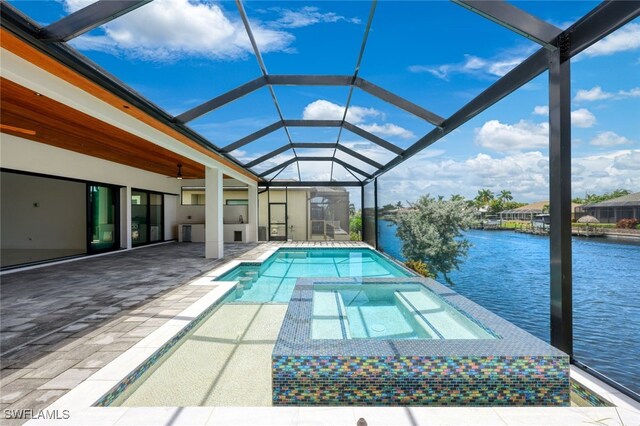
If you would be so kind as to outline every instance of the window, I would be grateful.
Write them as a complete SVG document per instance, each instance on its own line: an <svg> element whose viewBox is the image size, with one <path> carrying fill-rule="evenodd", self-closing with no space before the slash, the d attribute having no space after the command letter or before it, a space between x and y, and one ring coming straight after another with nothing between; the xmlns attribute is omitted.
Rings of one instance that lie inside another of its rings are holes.
<svg viewBox="0 0 640 426"><path fill-rule="evenodd" d="M226 205L248 205L248 200L244 199L230 199L226 200Z"/></svg>
<svg viewBox="0 0 640 426"><path fill-rule="evenodd" d="M181 188L181 205L196 205L205 206L205 187L200 187L186 186Z"/></svg>

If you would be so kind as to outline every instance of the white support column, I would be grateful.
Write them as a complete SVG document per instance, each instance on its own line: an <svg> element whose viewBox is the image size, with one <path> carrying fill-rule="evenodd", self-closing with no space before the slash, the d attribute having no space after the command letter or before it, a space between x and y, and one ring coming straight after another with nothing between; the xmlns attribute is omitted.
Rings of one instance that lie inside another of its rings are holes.
<svg viewBox="0 0 640 426"><path fill-rule="evenodd" d="M206 191L205 202L205 258L224 258L223 217L223 174L221 169L205 167L205 187Z"/></svg>
<svg viewBox="0 0 640 426"><path fill-rule="evenodd" d="M120 248L131 249L132 247L132 235L131 226L132 222L131 213L131 201L132 191L130 186L121 188L120 193Z"/></svg>
<svg viewBox="0 0 640 426"><path fill-rule="evenodd" d="M246 242L258 242L258 223L259 219L258 212L258 189L256 184L250 184L248 187L248 228Z"/></svg>

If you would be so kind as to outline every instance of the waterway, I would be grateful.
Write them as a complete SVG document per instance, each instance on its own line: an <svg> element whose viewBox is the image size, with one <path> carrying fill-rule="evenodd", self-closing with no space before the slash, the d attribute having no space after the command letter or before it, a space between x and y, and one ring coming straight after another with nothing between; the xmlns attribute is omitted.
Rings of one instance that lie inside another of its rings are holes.
<svg viewBox="0 0 640 426"><path fill-rule="evenodd" d="M640 244L613 242L603 239L587 239L573 237L573 296L574 318L574 350L575 358L640 394ZM538 337L548 342L550 301L549 290L549 238L506 231L492 231L470 230L464 235L473 245L459 270L449 274L454 290ZM385 252L401 260L402 243L395 235L396 228L393 222L379 221L379 246ZM438 281L445 284L445 280L439 276Z"/></svg>

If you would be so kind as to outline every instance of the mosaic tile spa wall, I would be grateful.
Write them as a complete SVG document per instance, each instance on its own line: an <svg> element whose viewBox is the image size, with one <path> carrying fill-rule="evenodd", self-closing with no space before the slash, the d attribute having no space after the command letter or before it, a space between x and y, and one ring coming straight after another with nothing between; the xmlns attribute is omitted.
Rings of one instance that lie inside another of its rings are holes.
<svg viewBox="0 0 640 426"><path fill-rule="evenodd" d="M423 405L452 406L472 405L476 406L499 405L561 406L569 404L568 371L568 360L564 357L397 357L348 357L281 356L273 358L273 405Z"/></svg>
<svg viewBox="0 0 640 426"><path fill-rule="evenodd" d="M277 406L340 405L495 406L569 406L570 400L569 357L555 348L433 280L423 278L365 279L357 281L346 279L308 279L298 279L272 355L273 404ZM420 284L498 337L491 339L401 339L393 340L371 339L332 339L312 338L313 294L319 288L334 288L337 284L370 286L374 285L393 285Z"/></svg>

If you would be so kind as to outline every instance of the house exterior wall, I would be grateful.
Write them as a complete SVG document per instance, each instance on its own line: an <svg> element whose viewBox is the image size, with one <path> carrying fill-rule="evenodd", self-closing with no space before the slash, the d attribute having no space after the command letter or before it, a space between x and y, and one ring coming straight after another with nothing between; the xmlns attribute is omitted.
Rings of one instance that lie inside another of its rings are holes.
<svg viewBox="0 0 640 426"><path fill-rule="evenodd" d="M3 172L1 182L1 249L69 249L85 251L87 246L86 227L86 187L84 183L19 174Z"/></svg>
<svg viewBox="0 0 640 426"><path fill-rule="evenodd" d="M62 149L6 134L2 134L0 138L0 147L2 154L0 161L1 167L17 170L109 184L113 185L126 186L152 191L167 193L179 193L179 185L177 179L168 179L166 176L154 173Z"/></svg>
<svg viewBox="0 0 640 426"><path fill-rule="evenodd" d="M586 214L593 216L598 219L602 223L616 223L620 220L633 218L640 219L640 205L636 206L612 207L583 207Z"/></svg>
<svg viewBox="0 0 640 426"><path fill-rule="evenodd" d="M0 141L0 150L3 154L0 158L0 168L47 175L54 177L74 179L124 187L134 188L168 194L179 194L180 186L176 179L170 179L165 176L51 146L6 134L1 134ZM175 207L171 207L171 196L165 196L165 227L164 240L170 240L176 238L177 218ZM77 223L77 232L86 233L86 206L83 202L82 207L69 209L67 215L71 215ZM122 214L121 219L121 246L126 247L131 236L127 236L126 214ZM129 198L124 191L121 197L121 213L128 211ZM14 226L3 217L3 225Z"/></svg>

